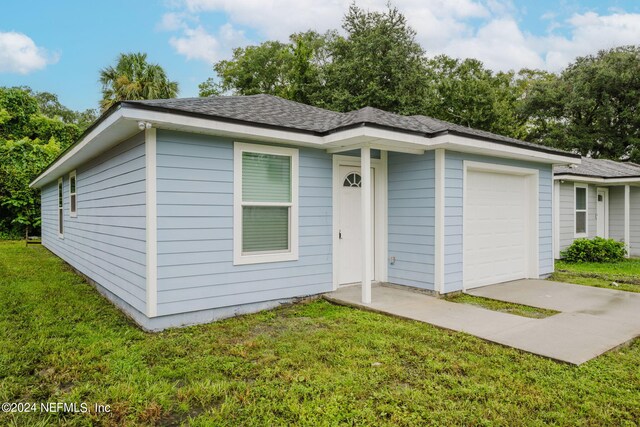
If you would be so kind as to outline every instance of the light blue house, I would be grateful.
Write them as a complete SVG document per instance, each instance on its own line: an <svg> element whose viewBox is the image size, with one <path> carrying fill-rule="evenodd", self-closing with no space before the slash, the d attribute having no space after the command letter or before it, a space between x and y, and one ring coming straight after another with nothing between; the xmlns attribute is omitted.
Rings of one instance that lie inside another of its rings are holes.
<svg viewBox="0 0 640 427"><path fill-rule="evenodd" d="M362 283L362 301L371 302L371 281L409 286L441 294L516 279L541 277L553 272L553 165L580 164L580 156L420 116L401 116L370 108L347 113L332 112L265 95L125 102L111 108L74 144L33 181L32 186L42 190L42 244L94 282L98 289L145 328L153 330L213 320L272 307L295 298L329 292L344 284Z"/></svg>
<svg viewBox="0 0 640 427"><path fill-rule="evenodd" d="M591 238L596 237L611 238L625 243L628 256L640 256L640 165L629 162L617 162L612 160L585 158L578 165L554 167L555 205L555 213L554 217L556 258L560 258L560 252L568 247L576 238Z"/></svg>

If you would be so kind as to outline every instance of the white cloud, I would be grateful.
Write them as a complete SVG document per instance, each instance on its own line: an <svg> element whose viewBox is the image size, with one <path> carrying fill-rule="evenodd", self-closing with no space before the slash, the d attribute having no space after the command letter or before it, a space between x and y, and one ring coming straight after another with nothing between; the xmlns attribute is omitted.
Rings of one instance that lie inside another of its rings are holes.
<svg viewBox="0 0 640 427"><path fill-rule="evenodd" d="M547 37L542 39L540 52L544 56L547 69L556 70L561 69L567 65L576 57L595 53L599 50L624 45L638 44L640 37L640 14L621 14L601 15L592 12L583 14L575 14L566 21L570 26L571 32L569 37Z"/></svg>
<svg viewBox="0 0 640 427"><path fill-rule="evenodd" d="M516 22L510 18L499 18L491 21L486 25L480 28L474 36L452 40L442 49L442 53L461 58L471 57L481 59L487 68L497 70L504 70L526 68L541 68L545 65L539 54L530 46L526 36L520 30Z"/></svg>
<svg viewBox="0 0 640 427"><path fill-rule="evenodd" d="M0 72L25 74L42 69L48 64L55 63L58 59L58 55L51 54L45 49L37 46L31 38L24 34L15 32L0 32Z"/></svg>
<svg viewBox="0 0 640 427"><path fill-rule="evenodd" d="M522 30L518 17L525 9L517 9L510 0L396 0L392 2L406 16L409 23L417 32L417 39L431 56L442 53L461 58L470 57L480 59L488 67L495 70L519 69L525 67L559 71L577 56L594 53L598 50L626 44L636 44L640 38L640 14L608 11L609 15L600 15L593 12L573 15L564 20L555 13L547 13L540 17L540 30L536 35ZM234 29L238 26L254 29L260 38L257 42L267 39L287 40L290 33L312 29L320 32L340 27L342 19L352 0L327 0L320 2L312 0L175 0L174 7L177 12L166 14L159 26L174 31L182 31L181 36L173 36L170 41L177 51L191 59L218 59L230 54L232 48L248 43L243 34ZM199 24L194 27L185 24L185 19L204 20L207 12L220 13L227 17L227 25L210 34ZM388 0L359 0L356 5L367 10L384 10Z"/></svg>
<svg viewBox="0 0 640 427"><path fill-rule="evenodd" d="M186 27L184 14L172 12L163 14L161 21L157 24L156 28L161 31L175 31Z"/></svg>
<svg viewBox="0 0 640 427"><path fill-rule="evenodd" d="M245 41L243 32L235 29L229 22L221 26L216 35L212 35L201 25L191 28L185 25L180 36L174 36L170 38L169 43L178 53L184 56L189 60L202 60L206 62L211 63L218 61L231 52L232 48L244 43Z"/></svg>

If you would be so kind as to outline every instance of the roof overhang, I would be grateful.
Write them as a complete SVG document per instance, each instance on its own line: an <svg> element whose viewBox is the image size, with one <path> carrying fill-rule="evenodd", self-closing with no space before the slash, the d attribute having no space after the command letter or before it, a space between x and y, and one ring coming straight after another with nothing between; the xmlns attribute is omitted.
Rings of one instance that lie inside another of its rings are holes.
<svg viewBox="0 0 640 427"><path fill-rule="evenodd" d="M560 152L542 147L527 148L510 143L448 132L435 136L390 129L368 124L360 124L327 134L299 131L288 128L229 120L143 107L138 104L121 103L109 110L72 145L55 160L31 183L31 187L40 188L141 131L140 122L149 123L155 128L213 135L235 139L318 148L333 152L347 151L364 147L417 154L438 148L470 153L552 164L580 164L580 157L573 154Z"/></svg>
<svg viewBox="0 0 640 427"><path fill-rule="evenodd" d="M607 185L640 184L640 176L618 177L614 178L602 177L598 177L578 175L563 173L559 174L554 174L554 180L563 181L563 180L575 182L588 183Z"/></svg>

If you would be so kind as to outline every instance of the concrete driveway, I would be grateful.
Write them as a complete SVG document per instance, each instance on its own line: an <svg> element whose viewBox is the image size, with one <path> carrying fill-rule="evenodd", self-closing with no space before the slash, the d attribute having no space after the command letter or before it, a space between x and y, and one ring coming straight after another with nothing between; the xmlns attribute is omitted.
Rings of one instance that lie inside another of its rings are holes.
<svg viewBox="0 0 640 427"><path fill-rule="evenodd" d="M640 294L540 280L520 280L470 290L468 294L560 311L560 313L543 319L534 319L493 311L470 305L451 302L419 293L407 288L379 285L372 287L372 304L361 304L360 299L360 286L343 287L325 296L330 301L425 322L444 328L468 333L484 339L564 362L579 365L640 335Z"/></svg>
<svg viewBox="0 0 640 427"><path fill-rule="evenodd" d="M609 350L624 344L640 335L640 294L543 280L518 280L474 289L467 292L472 295L543 308L553 309L562 313L542 319L538 319L516 330L506 331L494 337L495 341L536 353L543 352L554 358L580 364Z"/></svg>

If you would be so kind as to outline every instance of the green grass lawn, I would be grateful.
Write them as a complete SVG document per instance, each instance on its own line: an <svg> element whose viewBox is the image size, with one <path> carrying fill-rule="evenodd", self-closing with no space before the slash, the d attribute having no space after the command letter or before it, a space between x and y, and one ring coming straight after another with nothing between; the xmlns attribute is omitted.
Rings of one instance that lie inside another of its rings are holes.
<svg viewBox="0 0 640 427"><path fill-rule="evenodd" d="M319 300L210 324L153 334L143 332L41 246L25 247L23 242L0 242L0 402L80 402L110 404L112 415L16 414L0 413L0 425L16 426L33 425L256 425L540 425L636 425L640 417L640 342L610 352L577 368L421 323L335 305Z"/></svg>
<svg viewBox="0 0 640 427"><path fill-rule="evenodd" d="M491 310L532 318L544 318L559 313L558 311L524 305L496 300L488 298L475 296L463 293L462 293L444 298L448 301L459 303L463 303L477 306Z"/></svg>
<svg viewBox="0 0 640 427"><path fill-rule="evenodd" d="M555 272L550 279L555 280L591 286L635 292L640 292L640 259L636 258L631 258L615 263L569 263L562 261L556 261L555 266ZM612 282L616 282L619 286L611 286Z"/></svg>

